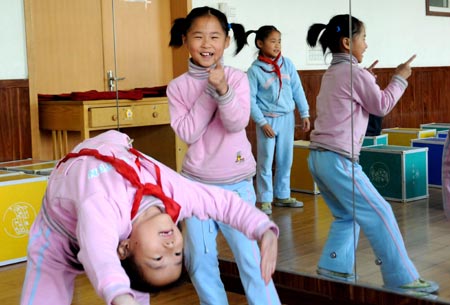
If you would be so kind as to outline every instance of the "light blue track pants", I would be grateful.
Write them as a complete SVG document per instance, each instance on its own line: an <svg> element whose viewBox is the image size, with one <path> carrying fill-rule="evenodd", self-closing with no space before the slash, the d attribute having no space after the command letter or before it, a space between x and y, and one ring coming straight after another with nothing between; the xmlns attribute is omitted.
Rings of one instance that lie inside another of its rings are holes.
<svg viewBox="0 0 450 305"><path fill-rule="evenodd" d="M260 263L260 252L257 242L249 240L245 235L225 224L211 220L201 221L195 217L185 219L184 235L185 239L185 263L192 282L199 296L200 304L205 305L224 305L228 304L227 296L222 282L220 276L216 238L219 230L221 231L234 255L235 260L239 270L241 281L245 291L249 305L280 304L279 298L272 280L267 286L261 276ZM249 204L255 205L255 191L251 180L231 185L216 185L235 192Z"/></svg>
<svg viewBox="0 0 450 305"><path fill-rule="evenodd" d="M256 176L257 198L257 202L272 202L274 197L282 199L290 198L291 193L290 184L290 177L293 158L293 149L295 122L294 111L285 115L274 118L270 117L265 117L276 134L275 138L267 138L260 127L256 127L257 145L257 172ZM272 172L272 166L275 157L275 173L274 178Z"/></svg>
<svg viewBox="0 0 450 305"><path fill-rule="evenodd" d="M328 237L320 258L318 267L341 273L353 273L355 259L354 252L361 228L368 239L376 256L381 269L383 280L386 287L394 288L412 282L419 277L418 272L408 256L399 228L390 205L377 191L363 171L360 165L334 152L311 150L308 160L309 169L320 190L322 196L335 218L331 225ZM351 178L354 172L354 180ZM355 206L353 211L353 201Z"/></svg>

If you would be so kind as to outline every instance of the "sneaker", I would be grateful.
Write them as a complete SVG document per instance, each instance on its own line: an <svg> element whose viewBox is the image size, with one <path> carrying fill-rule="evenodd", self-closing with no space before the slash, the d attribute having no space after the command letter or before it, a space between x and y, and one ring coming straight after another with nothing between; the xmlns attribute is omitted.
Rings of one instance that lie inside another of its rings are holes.
<svg viewBox="0 0 450 305"><path fill-rule="evenodd" d="M436 282L425 280L420 278L408 284L400 286L399 289L403 290L404 291L411 291L425 293L434 293L438 291L439 290L439 286Z"/></svg>
<svg viewBox="0 0 450 305"><path fill-rule="evenodd" d="M290 198L285 199L281 199L275 198L274 201L274 205L278 207L284 207L299 208L304 206L303 202L299 201L295 198L290 197Z"/></svg>
<svg viewBox="0 0 450 305"><path fill-rule="evenodd" d="M332 271L327 269L324 269L319 267L316 271L318 275L325 276L323 277L330 278L336 280L348 282L354 282L356 279L355 275L353 274L344 273Z"/></svg>
<svg viewBox="0 0 450 305"><path fill-rule="evenodd" d="M271 215L272 213L272 206L270 202L265 202L261 203L261 211L268 215Z"/></svg>

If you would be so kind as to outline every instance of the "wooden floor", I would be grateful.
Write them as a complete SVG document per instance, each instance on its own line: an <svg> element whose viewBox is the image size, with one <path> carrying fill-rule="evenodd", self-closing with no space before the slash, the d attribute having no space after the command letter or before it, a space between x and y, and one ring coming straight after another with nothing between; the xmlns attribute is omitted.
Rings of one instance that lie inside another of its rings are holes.
<svg viewBox="0 0 450 305"><path fill-rule="evenodd" d="M441 191L437 189L430 188L430 198L407 203L391 202L405 241L410 256L416 265L422 277L439 282L440 286L439 300L450 303L450 223L445 218L442 208ZM278 269L290 272L315 275L316 265L323 245L326 239L330 223L332 218L320 195L312 195L299 193L292 194L305 203L305 207L301 209L280 208L274 207L272 219L280 226L279 252ZM0 304L11 305L19 303L21 287L25 269L25 262L10 266L0 267ZM378 266L374 262L375 258L368 242L362 233L357 253L357 262L356 271L359 275L358 284L379 287L382 283ZM190 305L198 304L198 299L191 284L187 283L169 291L165 291L151 297L151 305L162 305L177 304ZM73 305L87 304L94 305L105 304L95 294L86 277L81 276L77 279ZM220 236L218 240L221 256L226 259L232 259L232 255L223 239ZM236 305L247 304L244 296L234 293L229 293L230 305Z"/></svg>

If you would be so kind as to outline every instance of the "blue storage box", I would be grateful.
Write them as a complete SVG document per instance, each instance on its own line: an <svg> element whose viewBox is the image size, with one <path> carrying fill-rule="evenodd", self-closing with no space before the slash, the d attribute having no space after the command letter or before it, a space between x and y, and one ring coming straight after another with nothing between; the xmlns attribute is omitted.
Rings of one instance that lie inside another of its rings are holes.
<svg viewBox="0 0 450 305"><path fill-rule="evenodd" d="M365 136L363 141L362 146L381 145L388 145L388 134L380 134L382 135L374 136Z"/></svg>
<svg viewBox="0 0 450 305"><path fill-rule="evenodd" d="M447 138L448 134L448 130L440 130L442 131L438 131L437 137L440 138L445 138L443 139Z"/></svg>
<svg viewBox="0 0 450 305"><path fill-rule="evenodd" d="M360 163L364 171L380 194L387 200L406 202L426 198L429 196L428 187L427 152L428 148L421 148L390 145L375 145L371 146L362 147L360 155Z"/></svg>
<svg viewBox="0 0 450 305"><path fill-rule="evenodd" d="M442 163L443 149L445 142L446 138L428 138L424 139L415 139L411 141L413 147L428 147L428 180L429 186L438 187L442 187Z"/></svg>

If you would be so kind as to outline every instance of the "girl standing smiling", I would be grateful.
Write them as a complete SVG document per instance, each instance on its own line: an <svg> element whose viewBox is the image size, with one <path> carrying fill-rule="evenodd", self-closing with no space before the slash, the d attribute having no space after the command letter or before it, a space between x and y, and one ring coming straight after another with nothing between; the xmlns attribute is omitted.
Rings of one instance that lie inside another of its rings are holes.
<svg viewBox="0 0 450 305"><path fill-rule="evenodd" d="M189 146L183 162L181 174L193 180L208 184L212 184L237 193L250 205L255 205L255 194L252 179L255 174L255 162L245 130L250 118L250 97L248 81L244 72L223 65L223 53L230 43L229 30L232 28L237 47L236 54L245 46L245 31L243 26L238 24L229 24L225 15L218 10L208 7L199 7L194 9L184 18L175 20L171 33L171 46L178 47L185 45L190 54L189 70L169 83L167 90L172 127L176 134ZM219 305L228 304L226 293L220 277L216 239L219 229L227 241L234 255L249 304L281 304L272 280L265 282L261 276L258 245L239 232L220 222L212 221L201 221L194 217L185 222L185 264L201 303ZM268 249L262 248L263 253Z"/></svg>

